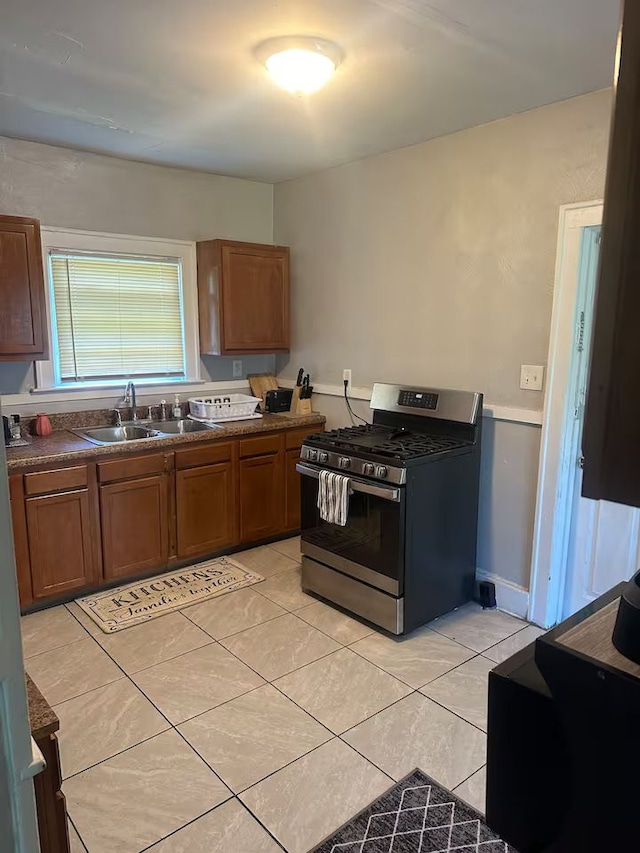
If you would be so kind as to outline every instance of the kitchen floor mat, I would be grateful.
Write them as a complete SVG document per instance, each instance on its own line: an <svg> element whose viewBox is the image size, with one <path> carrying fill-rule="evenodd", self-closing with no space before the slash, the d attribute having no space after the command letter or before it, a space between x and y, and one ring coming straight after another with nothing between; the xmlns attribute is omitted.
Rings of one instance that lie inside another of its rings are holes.
<svg viewBox="0 0 640 853"><path fill-rule="evenodd" d="M248 569L241 563L229 557L220 557L183 568L176 572L164 574L76 599L78 606L106 633L113 633L142 623L170 612L262 581L265 577Z"/></svg>
<svg viewBox="0 0 640 853"><path fill-rule="evenodd" d="M518 853L501 839L486 825L478 812L416 768L315 848L310 853L387 853L391 850L400 853L448 853L453 850L459 853Z"/></svg>

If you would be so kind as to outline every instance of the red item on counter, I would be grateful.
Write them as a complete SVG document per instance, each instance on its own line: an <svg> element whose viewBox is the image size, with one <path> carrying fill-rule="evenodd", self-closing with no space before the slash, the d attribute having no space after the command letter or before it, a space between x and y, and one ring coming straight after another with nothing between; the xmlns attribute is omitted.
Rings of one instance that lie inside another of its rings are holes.
<svg viewBox="0 0 640 853"><path fill-rule="evenodd" d="M35 434L42 437L51 435L53 430L51 423L47 415L43 413L37 415L35 423Z"/></svg>

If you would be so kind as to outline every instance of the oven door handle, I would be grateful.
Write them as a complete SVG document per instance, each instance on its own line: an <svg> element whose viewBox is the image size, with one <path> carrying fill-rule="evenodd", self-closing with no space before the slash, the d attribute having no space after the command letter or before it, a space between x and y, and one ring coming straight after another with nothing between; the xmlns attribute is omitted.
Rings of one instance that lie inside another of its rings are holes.
<svg viewBox="0 0 640 853"><path fill-rule="evenodd" d="M385 500L398 503L401 499L400 490L396 488L373 484L358 479L348 478L350 481L350 493L362 493L377 497ZM321 469L299 463L297 463L296 468L297 472L304 476L308 476L319 480Z"/></svg>

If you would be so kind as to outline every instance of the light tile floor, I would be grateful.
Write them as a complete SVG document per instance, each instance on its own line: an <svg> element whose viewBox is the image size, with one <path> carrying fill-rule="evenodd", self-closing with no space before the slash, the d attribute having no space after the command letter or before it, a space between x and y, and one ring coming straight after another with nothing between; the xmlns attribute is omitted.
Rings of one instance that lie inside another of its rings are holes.
<svg viewBox="0 0 640 853"><path fill-rule="evenodd" d="M102 633L73 602L22 618L26 669L59 715L61 759L74 853L184 853L199 850L209 853L304 853L416 766L481 810L484 804L487 688L489 670L541 634L540 630L503 613L467 605L405 638L393 639L300 592L298 538L240 553L238 557L267 580L110 636Z"/></svg>

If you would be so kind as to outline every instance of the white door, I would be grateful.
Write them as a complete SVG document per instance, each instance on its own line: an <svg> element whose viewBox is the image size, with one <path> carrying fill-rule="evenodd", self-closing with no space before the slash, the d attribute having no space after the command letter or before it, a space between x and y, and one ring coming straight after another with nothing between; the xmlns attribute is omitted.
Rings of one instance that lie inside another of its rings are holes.
<svg viewBox="0 0 640 853"><path fill-rule="evenodd" d="M575 449L575 469L574 496L562 618L568 617L619 582L630 578L638 570L640 510L620 504L583 498L581 494L582 487L581 444L588 370L596 275L599 249L600 227L590 227L583 232L576 311L576 346L569 385L568 416L573 408Z"/></svg>
<svg viewBox="0 0 640 853"><path fill-rule="evenodd" d="M33 752L29 726L20 632L20 618L11 526L4 442L0 438L0 849L9 853L37 853L39 849L32 776L43 768L41 762Z"/></svg>

